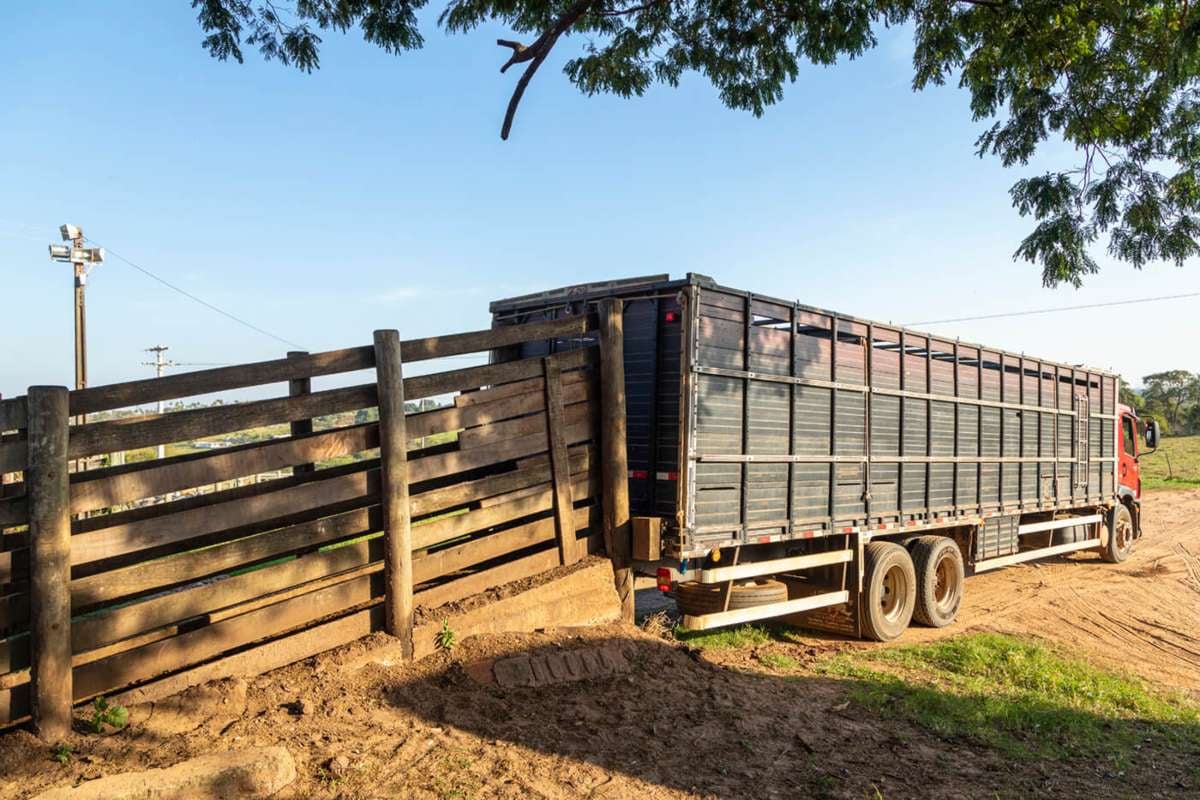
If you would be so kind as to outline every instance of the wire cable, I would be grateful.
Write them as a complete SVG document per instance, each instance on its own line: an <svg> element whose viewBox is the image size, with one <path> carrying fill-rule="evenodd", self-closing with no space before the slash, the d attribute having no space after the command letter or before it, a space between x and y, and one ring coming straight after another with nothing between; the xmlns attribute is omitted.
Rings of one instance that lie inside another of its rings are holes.
<svg viewBox="0 0 1200 800"><path fill-rule="evenodd" d="M1193 292L1183 294L1086 304L1020 311L922 321L904 324L907 327L925 326L948 323L994 319L1025 316L1126 305L1200 297L1200 292Z"/></svg>
<svg viewBox="0 0 1200 800"><path fill-rule="evenodd" d="M85 237L86 241L96 246L104 248L107 253L154 280L180 294L233 321L263 335L300 350L308 349L303 346L253 324L173 284L115 251L89 237Z"/></svg>

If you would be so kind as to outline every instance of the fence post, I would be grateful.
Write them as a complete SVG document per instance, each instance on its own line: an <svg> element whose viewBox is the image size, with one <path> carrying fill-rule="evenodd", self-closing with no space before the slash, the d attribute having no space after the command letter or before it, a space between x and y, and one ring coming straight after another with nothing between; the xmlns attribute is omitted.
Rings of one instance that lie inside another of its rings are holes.
<svg viewBox="0 0 1200 800"><path fill-rule="evenodd" d="M311 394L311 378L302 377L289 379L289 396L296 397ZM310 418L305 420L294 420L290 422L290 433L293 437L313 433L313 422ZM293 465L293 474L297 475L314 471L315 467L313 463ZM286 354L288 359L297 359L309 355L308 351L290 351Z"/></svg>
<svg viewBox="0 0 1200 800"><path fill-rule="evenodd" d="M600 302L601 414L603 509L603 527L605 547L614 567L615 582L624 621L634 622L634 590L631 563L631 533L626 444L626 413L623 333L623 301L617 298L608 298Z"/></svg>
<svg viewBox="0 0 1200 800"><path fill-rule="evenodd" d="M71 658L70 535L68 468L68 391L65 387L35 386L28 390L28 470L26 474L29 509L32 656L31 671L32 717L36 734L47 742L61 741L70 733L72 725L73 682Z"/></svg>
<svg viewBox="0 0 1200 800"><path fill-rule="evenodd" d="M570 458L566 440L566 426L560 364L555 356L548 356L543 359L547 431L556 524L557 540L561 564L573 564L581 558L574 520L574 503L570 470Z"/></svg>
<svg viewBox="0 0 1200 800"><path fill-rule="evenodd" d="M402 657L410 660L413 655L413 600L412 543L408 493L406 420L400 339L397 330L378 330L374 332L379 416L381 461L381 485L385 546L385 611L387 632L400 639Z"/></svg>

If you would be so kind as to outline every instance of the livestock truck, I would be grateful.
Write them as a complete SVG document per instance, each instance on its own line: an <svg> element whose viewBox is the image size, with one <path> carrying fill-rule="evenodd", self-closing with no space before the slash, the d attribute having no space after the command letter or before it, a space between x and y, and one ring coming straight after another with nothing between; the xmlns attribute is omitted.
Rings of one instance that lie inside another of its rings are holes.
<svg viewBox="0 0 1200 800"><path fill-rule="evenodd" d="M1119 377L1109 372L1015 353L721 286L706 276L690 274L680 280L664 275L568 287L491 303L494 327L592 312L601 300L619 297L623 309L628 473L634 565L675 597L686 629L701 630L771 617L886 642L900 636L912 620L931 627L952 624L960 608L968 576L1031 560L1082 550L1097 551L1104 562L1122 562L1142 533L1137 417L1119 401ZM578 347L579 341L557 340L525 344L515 356L525 357ZM1147 420L1145 446L1155 447L1158 427Z"/></svg>

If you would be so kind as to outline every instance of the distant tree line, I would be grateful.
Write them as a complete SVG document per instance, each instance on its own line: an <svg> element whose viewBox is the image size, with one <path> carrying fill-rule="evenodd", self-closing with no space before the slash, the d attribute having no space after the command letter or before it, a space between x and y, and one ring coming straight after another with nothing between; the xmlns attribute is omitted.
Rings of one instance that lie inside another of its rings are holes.
<svg viewBox="0 0 1200 800"><path fill-rule="evenodd" d="M1155 373L1142 377L1143 387L1139 392L1122 382L1120 401L1135 409L1139 417L1156 419L1163 435L1191 435L1200 434L1200 374L1179 369Z"/></svg>

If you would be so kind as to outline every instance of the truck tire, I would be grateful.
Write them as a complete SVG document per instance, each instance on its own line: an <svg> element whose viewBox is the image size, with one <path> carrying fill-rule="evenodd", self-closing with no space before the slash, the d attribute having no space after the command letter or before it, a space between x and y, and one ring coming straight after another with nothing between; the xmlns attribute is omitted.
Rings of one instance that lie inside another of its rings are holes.
<svg viewBox="0 0 1200 800"><path fill-rule="evenodd" d="M777 580L762 578L734 584L731 588L728 610L746 608L786 601L788 597L787 585ZM677 608L681 613L692 616L721 612L722 608L721 586L717 584L703 584L695 582L685 582L677 585L675 592Z"/></svg>
<svg viewBox="0 0 1200 800"><path fill-rule="evenodd" d="M953 539L940 536L920 536L909 546L916 575L917 596L913 616L921 624L932 627L945 627L954 621L961 604L964 590L965 572L961 551Z"/></svg>
<svg viewBox="0 0 1200 800"><path fill-rule="evenodd" d="M1132 516L1128 508L1123 504L1118 503L1110 514L1109 521L1109 528L1107 540L1100 548L1102 559L1110 563L1119 563L1125 561L1132 549L1134 534Z"/></svg>
<svg viewBox="0 0 1200 800"><path fill-rule="evenodd" d="M907 550L900 545L888 542L871 542L866 545L864 552L863 598L860 605L863 631L868 638L882 642L892 641L901 635L910 623L916 602L917 582L913 562Z"/></svg>

